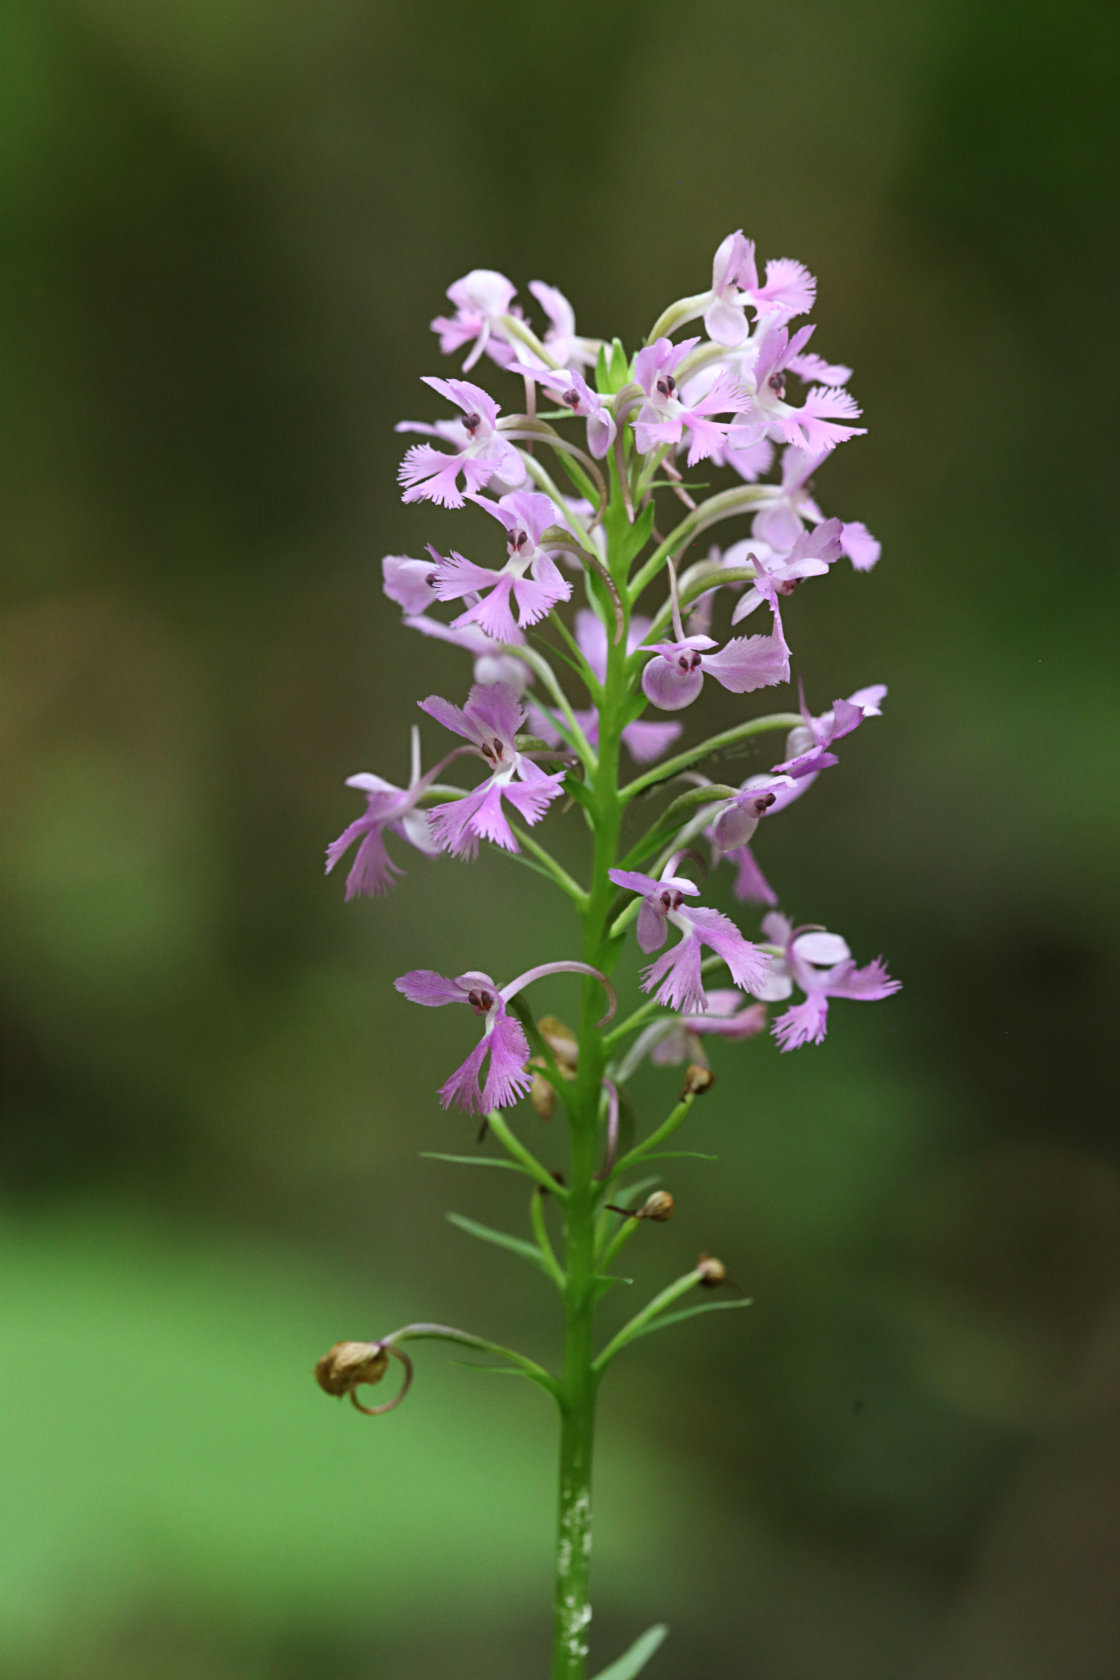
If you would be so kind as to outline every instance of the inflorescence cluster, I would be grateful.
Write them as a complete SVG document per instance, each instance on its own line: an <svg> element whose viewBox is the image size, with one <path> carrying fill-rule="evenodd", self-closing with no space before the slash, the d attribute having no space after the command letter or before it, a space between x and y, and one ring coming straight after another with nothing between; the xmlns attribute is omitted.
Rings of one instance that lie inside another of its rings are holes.
<svg viewBox="0 0 1120 1680"><path fill-rule="evenodd" d="M643 773L622 793L676 792L638 861L653 868L611 867L620 895L636 895L636 917L615 916L654 960L642 972L642 986L661 1007L610 1071L626 1078L646 1053L656 1062L704 1061L701 1034L740 1040L764 1030L767 1005L801 995L771 1027L783 1051L824 1039L830 998L878 1000L898 989L880 960L858 967L841 935L790 923L751 849L756 829L802 797L836 758L835 743L881 709L885 685L867 685L815 715L800 694L800 716L743 720L738 705L720 737L667 759L684 731L678 719L710 679L737 698L791 679L782 603L803 580L823 576L843 557L863 572L879 559L879 545L863 523L824 517L811 489L814 475L837 445L863 432L847 369L810 350L813 325L791 326L813 307L817 281L799 261L770 261L761 280L752 242L736 231L717 248L709 290L670 305L632 361L618 344L578 336L572 307L558 289L536 280L528 286L547 323L538 334L520 308L513 284L497 271L475 270L447 289L454 312L431 322L444 354L465 353L464 374L488 357L517 397L510 413L473 379L428 377L423 382L457 413L396 428L421 435L399 466L404 501L483 509L498 528L471 535L477 560L455 550L383 559L384 587L411 629L453 645L474 659L474 683L463 706L433 694L419 708L459 741L424 773L414 728L411 776L403 788L369 773L348 778L366 797L366 810L327 848L328 871L354 846L345 896L384 894L400 871L384 843L388 831L425 855L474 859L481 841L530 857L585 909L588 894L528 835L566 793L592 813L611 647L624 646L624 679L609 695L624 750ZM430 970L412 970L395 983L408 999L427 1006L467 1003L482 1020L481 1041L440 1090L442 1102L481 1114L511 1106L531 1088L531 1044L511 999L532 979L582 963L545 963L503 986L481 971L448 978ZM722 912L695 903L701 888L681 870L702 858L691 843L703 837L713 862L733 865L736 898L768 909L754 943ZM789 723L783 755L735 788L712 782L697 768L730 741ZM683 552L705 529L748 518L750 531L679 570ZM723 470L730 486L704 497L681 473L702 463ZM657 492L684 514L664 538L655 525ZM471 788L442 781L451 764L484 772ZM763 619L763 631L711 634L729 604L729 628ZM733 987L705 990L704 973L722 967ZM556 667L573 674L584 692L570 697ZM673 333L697 320L704 333L673 339Z"/></svg>

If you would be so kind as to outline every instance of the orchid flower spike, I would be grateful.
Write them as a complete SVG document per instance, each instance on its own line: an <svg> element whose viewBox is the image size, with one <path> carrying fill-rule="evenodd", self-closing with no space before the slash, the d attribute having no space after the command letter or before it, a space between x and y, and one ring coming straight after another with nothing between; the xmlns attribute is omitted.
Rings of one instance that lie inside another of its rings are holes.
<svg viewBox="0 0 1120 1680"><path fill-rule="evenodd" d="M719 646L713 638L702 634L685 636L681 618L675 570L669 561L669 573L675 640L641 645L658 656L647 663L642 674L642 687L647 699L663 710L680 710L691 704L701 692L705 676L711 676L730 692L742 694L789 680L789 652L776 615L773 633L731 639L717 652L710 652Z"/></svg>
<svg viewBox="0 0 1120 1680"><path fill-rule="evenodd" d="M695 883L674 873L683 855L678 852L669 860L659 880L637 871L611 869L608 876L616 885L643 896L637 923L637 939L642 950L649 954L664 945L671 925L682 934L680 941L642 971L642 990L655 993L657 1001L681 1013L704 1011L709 1006L701 978L701 951L705 945L724 961L737 987L755 993L763 983L768 969L768 957L743 937L728 917L715 909L686 905L685 898L697 896L700 890Z"/></svg>
<svg viewBox="0 0 1120 1680"><path fill-rule="evenodd" d="M549 804L560 795L565 773L547 774L515 742L525 718L525 705L509 684L473 685L466 705L462 709L435 695L419 703L423 711L466 740L492 768L487 780L458 800L433 807L429 814L432 835L438 845L460 858L474 859L481 838L514 852L521 850L504 814L502 802L507 800L530 827L542 818Z"/></svg>
<svg viewBox="0 0 1120 1680"><path fill-rule="evenodd" d="M508 561L498 572L476 565L454 550L445 560L434 548L428 549L435 563L433 589L437 598L446 602L469 595L480 597L451 623L454 630L474 623L497 642L507 644L520 640L518 625L523 629L543 619L559 602L569 598L573 589L540 541L543 531L555 522L558 512L549 496L533 492L513 492L492 503L481 496L473 498L506 527ZM511 608L511 596L519 609L516 623Z"/></svg>
<svg viewBox="0 0 1120 1680"><path fill-rule="evenodd" d="M829 749L833 742L850 733L866 718L881 715L881 704L887 692L886 684L874 684L856 691L846 699L838 699L830 710L816 717L808 713L803 690L799 685L799 705L804 722L791 730L786 742L786 760L772 768L775 773L801 778L837 764L839 760Z"/></svg>
<svg viewBox="0 0 1120 1680"><path fill-rule="evenodd" d="M407 451L397 474L403 487L402 502L431 500L445 507L456 508L464 505L465 496L457 484L461 474L468 493L476 493L495 479L512 488L523 483L527 472L516 448L497 431L498 404L481 388L465 380L424 377L424 382L462 410L465 418L459 423L460 448L452 455L427 444L415 444Z"/></svg>
<svg viewBox="0 0 1120 1680"><path fill-rule="evenodd" d="M532 967L500 989L487 974L474 970L450 979L430 970L411 970L393 983L408 1000L432 1008L451 1003L467 1003L483 1021L483 1035L478 1045L439 1090L442 1107L459 1107L470 1113L483 1113L512 1106L529 1090L533 1079L528 1067L531 1049L520 1021L506 1009L515 994L536 980L558 973L579 973L600 981L608 995L608 1009L599 1026L613 1018L617 1002L612 985L600 971L580 961L560 961ZM481 1071L488 1055L490 1064L484 1080Z"/></svg>
<svg viewBox="0 0 1120 1680"><path fill-rule="evenodd" d="M701 340L694 338L675 343L663 336L636 354L633 376L647 396L633 423L637 449L642 455L659 446L678 444L686 428L692 436L687 459L689 466L712 455L725 444L731 421L716 421L709 417L716 413L737 414L748 407L751 400L725 369L720 371L701 396L682 402L674 369Z"/></svg>
<svg viewBox="0 0 1120 1680"><path fill-rule="evenodd" d="M412 766L409 784L403 790L375 775L362 773L347 778L346 785L367 793L367 811L348 825L327 848L325 872L329 874L354 842L361 841L346 881L345 900L359 896L380 896L391 888L402 871L389 856L384 841L384 830L391 830L428 857L437 855L441 847L432 839L426 814L416 806L442 770L469 749L456 748L425 774L421 775L419 729L412 727Z"/></svg>
<svg viewBox="0 0 1120 1680"><path fill-rule="evenodd" d="M477 268L452 284L445 294L455 306L455 315L451 317L439 316L431 321L431 329L439 335L440 349L445 354L452 354L469 343L472 347L463 365L463 372L470 371L484 351L503 368L514 360L514 350L501 334L500 317L509 314L516 289L505 276L495 271Z"/></svg>
<svg viewBox="0 0 1120 1680"><path fill-rule="evenodd" d="M795 984L805 995L805 1001L790 1008L775 1021L772 1030L783 1051L823 1041L827 1030L828 999L832 997L863 1001L878 1001L900 990L901 982L891 979L881 957L858 969L843 938L818 927L793 928L788 918L776 911L763 918L763 930L768 940L782 948L758 994L766 1001L782 1001L790 996Z"/></svg>

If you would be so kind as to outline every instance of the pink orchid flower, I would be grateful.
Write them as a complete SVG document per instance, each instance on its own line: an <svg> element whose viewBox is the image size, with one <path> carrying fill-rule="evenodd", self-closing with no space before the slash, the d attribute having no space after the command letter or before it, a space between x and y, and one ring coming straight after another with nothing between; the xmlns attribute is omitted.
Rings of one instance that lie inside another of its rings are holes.
<svg viewBox="0 0 1120 1680"><path fill-rule="evenodd" d="M449 508L462 507L466 498L457 483L461 474L468 493L476 493L496 477L514 487L525 481L525 468L517 449L497 431L498 406L484 390L468 381L425 376L424 382L464 411L465 445L452 455L427 444L415 444L407 451L398 471L399 482L405 487L401 499L406 503L427 499Z"/></svg>
<svg viewBox="0 0 1120 1680"><path fill-rule="evenodd" d="M707 946L725 962L735 984L742 990L758 993L770 965L766 955L744 938L728 917L714 909L685 905L685 898L698 895L700 889L695 883L672 873L683 854L677 853L671 858L659 880L639 872L612 868L608 875L616 885L642 895L643 902L638 914L637 937L641 949L648 954L664 945L671 925L683 935L679 942L642 971L642 990L655 993L657 1001L683 1014L708 1009L701 973L702 949Z"/></svg>
<svg viewBox="0 0 1120 1680"><path fill-rule="evenodd" d="M521 850L502 809L505 800L529 826L536 824L543 816L549 804L561 794L563 772L548 774L541 770L530 755L517 749L516 736L525 721L525 705L512 687L500 682L488 685L475 684L463 709L435 695L419 703L423 711L466 740L492 768L486 781L460 799L433 807L429 814L432 835L440 847L463 859L474 859L482 838L513 852Z"/></svg>
<svg viewBox="0 0 1120 1680"><path fill-rule="evenodd" d="M431 1008L453 1003L467 1003L483 1021L483 1035L478 1045L442 1086L439 1093L443 1108L455 1106L474 1114L511 1106L528 1091L533 1080L528 1068L530 1049L522 1024L506 1010L513 997L533 981L558 973L579 973L599 980L608 991L608 1010L599 1025L604 1025L613 1017L616 999L612 988L600 971L583 962L561 961L534 966L500 989L487 974L473 970L451 979L430 970L413 970L395 980L395 988L411 1001ZM481 1072L488 1055L490 1065L484 1081Z"/></svg>
<svg viewBox="0 0 1120 1680"><path fill-rule="evenodd" d="M827 1030L828 999L835 997L861 1001L879 1001L901 989L901 982L891 979L881 957L858 969L843 938L818 927L793 928L788 918L776 911L765 916L762 929L770 942L782 948L758 994L764 1001L782 1001L791 995L795 984L805 995L805 1001L789 1009L775 1021L772 1030L783 1051L823 1041Z"/></svg>
<svg viewBox="0 0 1120 1680"><path fill-rule="evenodd" d="M660 445L680 443L685 429L691 434L687 462L691 466L725 446L731 420L713 421L712 415L718 413L738 414L751 400L725 369L721 369L702 394L683 401L674 371L683 359L700 341L696 337L677 344L663 336L637 353L634 366L635 379L647 396L633 423L638 452L644 454Z"/></svg>

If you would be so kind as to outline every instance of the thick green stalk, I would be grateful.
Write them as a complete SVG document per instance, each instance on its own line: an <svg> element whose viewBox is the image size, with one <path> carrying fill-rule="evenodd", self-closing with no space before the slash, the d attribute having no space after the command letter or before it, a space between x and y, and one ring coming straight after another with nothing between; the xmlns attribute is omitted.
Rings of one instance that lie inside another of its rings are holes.
<svg viewBox="0 0 1120 1680"><path fill-rule="evenodd" d="M564 1368L560 1396L561 1429L553 1680L585 1680L590 1616L591 1485L597 1375L594 1368L595 1224L602 1187L595 1178L599 1163L599 1115L606 1056L604 1033L596 1024L601 1013L601 989L590 979L584 985L579 1033L579 1062L575 1096L571 1105L572 1139L569 1186L565 1214ZM608 924L615 893L608 871L617 864L622 813L618 782L621 723L627 684L625 636L610 647L600 713L598 758L590 791L589 813L594 841L591 880L584 912L584 961L605 972L614 964ZM612 514L618 507L618 489L613 485Z"/></svg>

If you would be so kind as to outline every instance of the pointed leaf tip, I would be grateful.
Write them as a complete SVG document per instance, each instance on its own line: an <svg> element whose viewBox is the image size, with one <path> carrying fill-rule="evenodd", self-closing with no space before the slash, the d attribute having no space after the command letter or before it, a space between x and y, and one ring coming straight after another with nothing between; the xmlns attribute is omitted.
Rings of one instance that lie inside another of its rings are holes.
<svg viewBox="0 0 1120 1680"><path fill-rule="evenodd" d="M534 1244L456 1213L450 1211L446 1216L449 1222L465 1232L485 1242L504 1248L548 1274L548 1267L541 1252Z"/></svg>
<svg viewBox="0 0 1120 1680"><path fill-rule="evenodd" d="M667 1625L659 1624L648 1629L620 1658L596 1675L595 1680L634 1680L665 1640L669 1631Z"/></svg>

